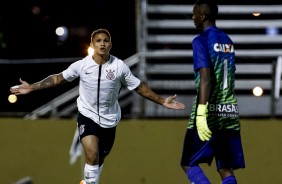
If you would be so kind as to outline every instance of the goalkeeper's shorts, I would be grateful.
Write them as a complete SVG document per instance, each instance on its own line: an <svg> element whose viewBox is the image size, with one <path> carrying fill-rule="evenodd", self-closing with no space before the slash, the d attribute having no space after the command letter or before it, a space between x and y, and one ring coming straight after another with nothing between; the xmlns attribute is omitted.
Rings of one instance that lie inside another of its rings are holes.
<svg viewBox="0 0 282 184"><path fill-rule="evenodd" d="M236 130L223 130L213 131L212 138L208 141L202 141L200 140L196 129L187 129L184 141L183 146L181 161L181 166L196 166L202 163L206 163L210 165L215 157L217 169L226 168L233 168L231 169L245 168L245 163L241 139L240 131Z"/></svg>

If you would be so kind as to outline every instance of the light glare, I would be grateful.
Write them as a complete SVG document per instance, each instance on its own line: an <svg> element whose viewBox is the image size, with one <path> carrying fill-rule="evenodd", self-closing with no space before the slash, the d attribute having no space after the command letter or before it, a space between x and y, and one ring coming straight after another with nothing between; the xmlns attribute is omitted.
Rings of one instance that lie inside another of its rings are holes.
<svg viewBox="0 0 282 184"><path fill-rule="evenodd" d="M254 96L261 96L263 93L263 89L262 88L257 86L257 87L254 88L253 91Z"/></svg>
<svg viewBox="0 0 282 184"><path fill-rule="evenodd" d="M31 9L32 13L36 15L39 15L41 13L41 9L37 6L33 6Z"/></svg>
<svg viewBox="0 0 282 184"><path fill-rule="evenodd" d="M260 16L261 13L259 12L253 12L253 14L252 12L253 16Z"/></svg>
<svg viewBox="0 0 282 184"><path fill-rule="evenodd" d="M56 29L56 33L59 37L60 36L64 35L64 31L65 32L63 27L59 27Z"/></svg>
<svg viewBox="0 0 282 184"><path fill-rule="evenodd" d="M17 96L13 94L11 94L10 96L9 94L8 101L11 103L15 103L17 100Z"/></svg>
<svg viewBox="0 0 282 184"><path fill-rule="evenodd" d="M58 37L59 41L63 42L66 41L67 37L68 39L68 28L64 26L59 26L61 27L58 27L55 31Z"/></svg>
<svg viewBox="0 0 282 184"><path fill-rule="evenodd" d="M94 49L90 47L88 49L88 55L92 56L94 53Z"/></svg>

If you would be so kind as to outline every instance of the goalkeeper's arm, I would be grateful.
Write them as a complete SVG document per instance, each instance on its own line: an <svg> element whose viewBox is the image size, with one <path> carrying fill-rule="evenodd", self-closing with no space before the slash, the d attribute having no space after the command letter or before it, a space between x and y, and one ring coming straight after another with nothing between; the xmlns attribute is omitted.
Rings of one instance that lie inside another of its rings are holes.
<svg viewBox="0 0 282 184"><path fill-rule="evenodd" d="M199 138L203 141L208 141L211 137L212 132L210 130L208 126L207 118L208 106L208 102L211 86L211 80L210 69L208 68L201 68L200 71L200 85L199 94L198 99L199 97L199 103L197 108L196 121L197 130L199 135Z"/></svg>
<svg viewBox="0 0 282 184"><path fill-rule="evenodd" d="M211 137L212 133L209 128L207 122L207 110L208 104L204 105L203 104L199 104L197 109L196 124L199 137L202 141L208 141Z"/></svg>

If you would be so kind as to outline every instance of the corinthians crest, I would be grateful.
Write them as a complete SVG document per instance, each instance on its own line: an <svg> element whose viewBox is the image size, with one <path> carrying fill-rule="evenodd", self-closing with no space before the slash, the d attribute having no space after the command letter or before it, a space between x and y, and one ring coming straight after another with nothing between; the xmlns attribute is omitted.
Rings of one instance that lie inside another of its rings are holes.
<svg viewBox="0 0 282 184"><path fill-rule="evenodd" d="M107 74L106 78L110 80L111 80L115 79L115 75L114 74L115 70L108 69L110 70L106 70Z"/></svg>
<svg viewBox="0 0 282 184"><path fill-rule="evenodd" d="M85 127L84 129L85 125L81 125L79 128L79 134L82 135L84 133L85 129Z"/></svg>

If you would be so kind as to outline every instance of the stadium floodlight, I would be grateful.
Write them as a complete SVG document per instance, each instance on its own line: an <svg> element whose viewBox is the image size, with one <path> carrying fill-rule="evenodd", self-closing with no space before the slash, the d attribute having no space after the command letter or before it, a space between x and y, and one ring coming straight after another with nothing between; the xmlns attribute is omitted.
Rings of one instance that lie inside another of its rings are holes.
<svg viewBox="0 0 282 184"><path fill-rule="evenodd" d="M64 26L59 26L61 27L56 28L55 33L56 31L56 35L57 35L59 40L61 41L65 41L68 37L68 28Z"/></svg>
<svg viewBox="0 0 282 184"><path fill-rule="evenodd" d="M260 16L261 13L259 12L253 12L252 15L255 16Z"/></svg>
<svg viewBox="0 0 282 184"><path fill-rule="evenodd" d="M8 101L11 103L15 103L17 100L17 96L13 94L10 94L8 97Z"/></svg>
<svg viewBox="0 0 282 184"><path fill-rule="evenodd" d="M258 87L253 88L253 92L254 96L262 96L263 92L263 89L261 87L257 86Z"/></svg>

